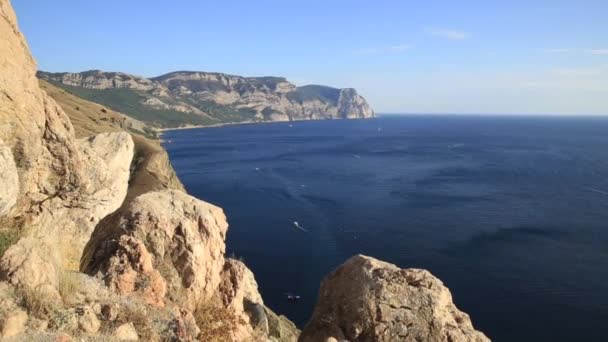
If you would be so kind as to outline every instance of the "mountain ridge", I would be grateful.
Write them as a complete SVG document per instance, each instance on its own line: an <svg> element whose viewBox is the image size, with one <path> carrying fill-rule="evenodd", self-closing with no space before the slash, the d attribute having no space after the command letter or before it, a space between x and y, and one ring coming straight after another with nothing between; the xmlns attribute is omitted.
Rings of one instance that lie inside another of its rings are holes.
<svg viewBox="0 0 608 342"><path fill-rule="evenodd" d="M99 103L157 128L176 128L195 125L206 126L230 123L287 121L333 119L358 119L375 117L375 113L365 99L353 88L342 89L319 85L307 85L298 87L283 77L270 76L248 77L216 72L194 71L176 71L149 78L121 72L106 72L99 70L90 70L76 73L65 72L55 73L40 71L36 74L39 78L87 100Z"/></svg>

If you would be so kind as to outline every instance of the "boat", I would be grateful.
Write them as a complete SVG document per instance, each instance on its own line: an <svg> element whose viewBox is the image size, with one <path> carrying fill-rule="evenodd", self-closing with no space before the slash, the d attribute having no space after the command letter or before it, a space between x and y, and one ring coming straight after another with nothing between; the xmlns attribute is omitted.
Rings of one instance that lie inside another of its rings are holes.
<svg viewBox="0 0 608 342"><path fill-rule="evenodd" d="M290 293L285 293L285 298L289 301L296 302L294 301L299 301L301 298L301 296L296 294Z"/></svg>

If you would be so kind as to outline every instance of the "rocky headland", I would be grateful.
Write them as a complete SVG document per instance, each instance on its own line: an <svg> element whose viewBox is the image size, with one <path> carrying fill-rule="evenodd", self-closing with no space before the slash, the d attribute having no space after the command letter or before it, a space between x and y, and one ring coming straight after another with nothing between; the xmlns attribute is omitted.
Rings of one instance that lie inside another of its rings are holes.
<svg viewBox="0 0 608 342"><path fill-rule="evenodd" d="M9 0L0 0L0 188L0 339L8 341L406 341L488 341L485 336L474 329L468 316L453 305L449 290L427 271L401 268L367 257L355 256L327 277L321 286L318 304L310 321L301 332L288 318L276 314L264 304L252 272L243 262L225 257L228 221L221 208L188 195L177 178L162 147L143 123L39 81L36 76L36 65L20 30ZM352 106L358 106L355 92L339 91L344 103L336 109L335 115L348 117ZM292 91L289 85L276 81L274 91ZM182 76L174 75L179 81L172 91L181 91ZM154 88L153 84L169 80L151 80L142 84Z"/></svg>
<svg viewBox="0 0 608 342"><path fill-rule="evenodd" d="M93 70L79 73L57 73L39 72L38 77L80 97L99 103L156 127L165 128L175 128L194 125L205 126L233 123L242 123L332 119L357 119L374 117L375 113L363 97L359 95L355 89L338 89L326 86L312 85L298 87L281 77L246 77L217 73L186 71L174 72L149 79L124 73Z"/></svg>

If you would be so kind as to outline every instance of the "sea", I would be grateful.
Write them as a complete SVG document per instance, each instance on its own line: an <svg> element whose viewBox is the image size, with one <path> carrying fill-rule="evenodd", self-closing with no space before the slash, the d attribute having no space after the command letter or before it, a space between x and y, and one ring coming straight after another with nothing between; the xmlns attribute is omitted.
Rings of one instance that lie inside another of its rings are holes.
<svg viewBox="0 0 608 342"><path fill-rule="evenodd" d="M222 207L228 218L227 255L243 260L253 270L266 305L303 327L312 314L322 278L354 254L363 254L384 260L405 268L427 268L450 289L457 307L471 315L474 326L496 341L607 341L608 305L608 117L558 116L442 115L385 115L375 119L286 122L170 131L164 134L164 143L176 172L191 195ZM300 296L300 301L287 300L287 293Z"/></svg>

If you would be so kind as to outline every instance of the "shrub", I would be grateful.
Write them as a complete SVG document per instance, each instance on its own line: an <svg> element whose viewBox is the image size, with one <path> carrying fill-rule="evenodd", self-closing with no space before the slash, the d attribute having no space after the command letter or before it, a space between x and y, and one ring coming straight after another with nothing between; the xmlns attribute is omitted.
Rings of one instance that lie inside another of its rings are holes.
<svg viewBox="0 0 608 342"><path fill-rule="evenodd" d="M2 256L7 249L18 241L21 235L20 230L14 229L7 229L5 230L0 230L0 257Z"/></svg>
<svg viewBox="0 0 608 342"><path fill-rule="evenodd" d="M237 328L239 322L239 318L235 316L232 312L220 305L216 305L209 302L198 306L194 313L194 317L197 324L201 331L199 337L199 341L218 342L227 342L232 341L232 337Z"/></svg>

